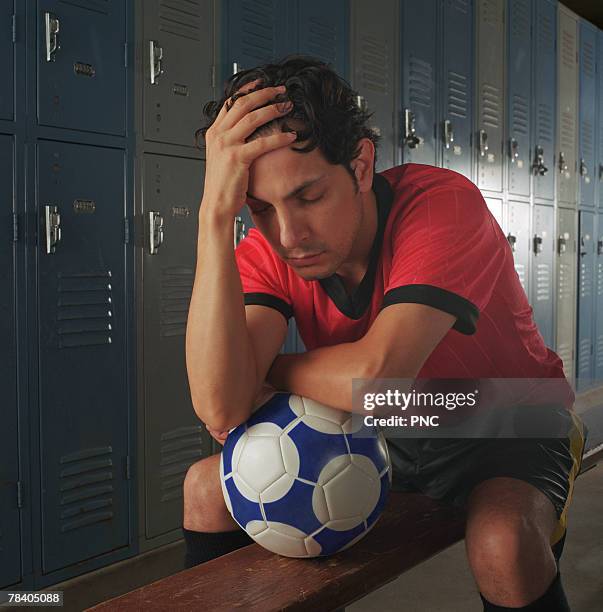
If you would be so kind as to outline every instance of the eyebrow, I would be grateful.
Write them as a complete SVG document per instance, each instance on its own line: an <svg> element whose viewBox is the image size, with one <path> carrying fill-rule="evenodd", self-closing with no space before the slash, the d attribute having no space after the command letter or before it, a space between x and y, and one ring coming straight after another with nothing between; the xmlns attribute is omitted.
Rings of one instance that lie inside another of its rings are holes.
<svg viewBox="0 0 603 612"><path fill-rule="evenodd" d="M286 200L292 199L307 188L323 179L327 175L321 175L321 176L307 180L302 183L283 198ZM256 200L260 202L264 202L264 201L252 195L251 193L247 192L247 197L251 199Z"/></svg>

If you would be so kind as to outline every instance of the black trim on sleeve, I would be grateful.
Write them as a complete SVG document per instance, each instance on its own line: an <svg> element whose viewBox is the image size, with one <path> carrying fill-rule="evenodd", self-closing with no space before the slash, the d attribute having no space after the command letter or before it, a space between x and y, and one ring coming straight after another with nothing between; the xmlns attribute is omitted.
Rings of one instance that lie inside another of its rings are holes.
<svg viewBox="0 0 603 612"><path fill-rule="evenodd" d="M398 303L419 303L434 307L453 315L457 318L452 328L466 335L471 335L475 333L479 316L479 310L473 303L457 294L435 286L423 284L415 284L397 287L387 292L383 298L382 309L390 305Z"/></svg>
<svg viewBox="0 0 603 612"><path fill-rule="evenodd" d="M244 293L244 305L261 305L270 307L281 313L287 321L293 316L293 311L291 306L283 300L270 294L262 293Z"/></svg>

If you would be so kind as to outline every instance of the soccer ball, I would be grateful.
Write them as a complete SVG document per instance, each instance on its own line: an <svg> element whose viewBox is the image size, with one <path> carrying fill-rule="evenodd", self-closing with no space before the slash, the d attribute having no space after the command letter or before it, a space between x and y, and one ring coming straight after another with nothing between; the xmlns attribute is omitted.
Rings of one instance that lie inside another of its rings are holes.
<svg viewBox="0 0 603 612"><path fill-rule="evenodd" d="M391 484L391 463L383 434L360 423L353 432L352 415L294 394L279 392L274 394L248 420L231 431L226 439L220 460L220 474L225 503L236 522L258 543L269 550L288 557L314 557L332 554L348 547L362 538L372 528L384 507Z"/></svg>

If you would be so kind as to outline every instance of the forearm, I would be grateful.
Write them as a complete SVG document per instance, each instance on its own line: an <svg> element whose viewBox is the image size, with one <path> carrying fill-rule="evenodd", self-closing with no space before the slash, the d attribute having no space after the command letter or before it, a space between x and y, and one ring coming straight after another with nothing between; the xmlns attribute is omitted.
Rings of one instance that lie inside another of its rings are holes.
<svg viewBox="0 0 603 612"><path fill-rule="evenodd" d="M227 217L221 218L205 211L202 203L199 218L199 228L196 273L188 316L186 336L186 362L193 406L199 418L211 427L219 430L227 428L230 423L244 421L250 413L254 394L257 386L255 358L247 330L242 288L234 254L232 221Z"/></svg>

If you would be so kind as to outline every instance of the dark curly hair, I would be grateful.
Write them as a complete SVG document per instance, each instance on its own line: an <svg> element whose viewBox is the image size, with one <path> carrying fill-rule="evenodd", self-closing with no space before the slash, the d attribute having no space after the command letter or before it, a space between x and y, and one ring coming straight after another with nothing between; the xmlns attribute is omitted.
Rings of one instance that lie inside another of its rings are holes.
<svg viewBox="0 0 603 612"><path fill-rule="evenodd" d="M309 56L295 54L287 56L276 63L267 64L236 73L225 82L223 98L219 101L209 101L202 109L208 123L195 133L196 142L205 137L207 131L213 124L220 110L228 98L232 97L233 102L247 93L235 93L247 83L260 79L252 91L285 84L288 90L268 102L264 106L289 100L294 104L290 112L261 126L248 137L248 141L275 131L294 131L288 121L295 120L303 125L303 129L297 129L297 142L309 141L304 147L292 149L300 153L307 153L318 147L329 163L343 165L352 177L357 188L357 180L349 163L360 153L359 142L361 138L369 138L375 146L375 168L377 156L376 151L380 137L377 132L368 126L368 120L374 114L358 103L359 97L346 80L342 78L326 63Z"/></svg>

